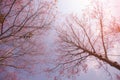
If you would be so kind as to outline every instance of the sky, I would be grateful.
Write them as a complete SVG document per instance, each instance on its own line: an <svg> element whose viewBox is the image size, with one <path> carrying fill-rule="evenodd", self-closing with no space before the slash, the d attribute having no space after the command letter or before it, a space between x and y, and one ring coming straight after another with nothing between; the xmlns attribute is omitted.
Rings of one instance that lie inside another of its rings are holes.
<svg viewBox="0 0 120 80"><path fill-rule="evenodd" d="M76 13L81 13L82 9L84 9L86 5L87 6L89 3L89 1L85 0L58 0L58 6L57 4L58 8L58 9L61 13L65 14Z"/></svg>
<svg viewBox="0 0 120 80"><path fill-rule="evenodd" d="M87 8L90 3L90 0L58 0L58 4L57 5L60 12L64 14L70 14L71 13L80 14L84 8L85 10L86 6ZM105 2L103 4L107 7L103 8L107 10L109 9L110 11L109 12L113 15L117 17L120 16L119 14L120 4L119 6L120 0L99 0Z"/></svg>

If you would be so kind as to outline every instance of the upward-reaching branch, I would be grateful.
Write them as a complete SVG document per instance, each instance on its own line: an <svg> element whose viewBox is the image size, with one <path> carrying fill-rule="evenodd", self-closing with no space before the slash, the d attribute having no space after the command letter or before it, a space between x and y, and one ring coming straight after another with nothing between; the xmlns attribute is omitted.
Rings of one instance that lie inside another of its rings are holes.
<svg viewBox="0 0 120 80"><path fill-rule="evenodd" d="M107 52L107 50L105 46L104 36L104 32L103 29L104 31L103 26L103 22L101 18L100 19L100 26L101 30L100 28L101 32L100 31L101 35L101 38L104 51L105 57L107 59L108 59Z"/></svg>

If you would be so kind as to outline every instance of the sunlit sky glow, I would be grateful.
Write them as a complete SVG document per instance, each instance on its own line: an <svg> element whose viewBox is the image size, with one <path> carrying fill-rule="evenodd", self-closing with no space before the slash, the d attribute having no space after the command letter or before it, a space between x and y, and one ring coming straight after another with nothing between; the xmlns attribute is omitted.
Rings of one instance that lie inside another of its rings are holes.
<svg viewBox="0 0 120 80"><path fill-rule="evenodd" d="M59 11L64 14L75 13L80 14L82 11L83 10L89 6L87 5L91 6L88 4L91 4L91 1L94 1L92 0L57 0L58 5L57 6ZM118 0L113 1L115 0L99 0L97 1L102 1L105 6L108 5L108 6L103 9L109 10L108 14L109 13L110 14L111 13L113 15L118 17L119 16L118 12L119 14L119 10L118 10L120 7L119 2L120 4L120 1Z"/></svg>
<svg viewBox="0 0 120 80"><path fill-rule="evenodd" d="M60 12L65 13L80 13L82 10L83 9L89 4L89 1L87 0L58 0L58 10L59 8Z"/></svg>

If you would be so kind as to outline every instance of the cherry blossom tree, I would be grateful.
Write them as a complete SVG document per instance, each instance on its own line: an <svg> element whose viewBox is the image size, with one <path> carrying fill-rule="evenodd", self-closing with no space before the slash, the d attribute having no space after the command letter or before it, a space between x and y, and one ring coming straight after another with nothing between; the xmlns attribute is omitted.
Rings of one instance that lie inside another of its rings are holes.
<svg viewBox="0 0 120 80"><path fill-rule="evenodd" d="M44 47L42 43L40 42L43 38L44 37L40 35L44 32L42 31L49 29L55 16L53 12L54 1L40 0L0 0L0 70L1 76L0 74L0 79L4 80L18 80L17 78L15 79L15 77L10 79L2 78L2 73L8 75L8 76L10 75L6 73L12 73L8 71L11 71L13 68L18 69L24 69L29 72L33 67L33 63L37 63L35 61L34 55L35 56L42 54L44 49L42 48Z"/></svg>
<svg viewBox="0 0 120 80"><path fill-rule="evenodd" d="M91 62L94 61L100 69L102 67L104 70L110 74L109 70L109 66L110 67L116 68L119 72L120 68L119 57L119 47L115 48L119 43L120 37L118 36L120 33L118 29L119 27L119 25L116 18L115 19L106 13L103 7L104 6L105 8L105 5L100 5L103 3L100 3L96 1L96 2L91 3L90 7L86 7L88 8L84 10L82 15L78 16L71 15L66 18L62 26L60 23L60 26L61 30L59 29L57 29L59 37L58 41L59 45L59 47L58 51L60 52L59 56L61 56L57 59L58 61L58 63L56 67L52 69L52 70L60 68L62 68L62 70L60 69L60 73L68 75L69 73L72 77L72 75L77 74L81 71L87 72L89 66L92 66Z"/></svg>

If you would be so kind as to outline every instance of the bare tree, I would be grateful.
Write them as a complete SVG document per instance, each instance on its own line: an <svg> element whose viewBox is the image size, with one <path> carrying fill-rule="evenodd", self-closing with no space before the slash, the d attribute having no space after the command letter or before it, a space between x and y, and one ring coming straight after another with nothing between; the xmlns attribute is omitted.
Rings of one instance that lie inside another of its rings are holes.
<svg viewBox="0 0 120 80"><path fill-rule="evenodd" d="M54 15L52 11L52 10L54 3L53 1L49 1L39 0L0 0L0 70L4 70L1 72L5 71L6 67L11 67L19 69L23 69L30 68L30 65L28 64L33 63L34 61L33 55L34 56L42 53L42 51L43 44L36 43L36 37L39 41L43 38L41 37L37 37L37 35L41 36L41 31L46 30L49 28L52 23L52 22L54 19ZM39 52L38 54L37 50L38 48L42 50L40 51ZM32 59L32 62L31 61Z"/></svg>
<svg viewBox="0 0 120 80"><path fill-rule="evenodd" d="M61 31L60 29L58 30L59 38L60 39L58 43L60 43L60 45L58 51L60 51L60 57L58 60L58 65L54 69L58 67L60 67L64 68L63 71L63 73L65 69L69 69L68 70L71 74L77 73L83 69L83 71L85 71L87 70L87 66L90 62L90 60L91 58L97 61L101 67L102 67L108 72L108 64L112 67L117 68L115 69L120 70L120 65L119 60L113 60L112 56L113 57L117 56L115 57L119 58L119 52L113 53L117 41L119 44L120 37L118 36L116 36L120 33L118 32L113 35L113 30L111 30L111 27L119 27L115 25L117 23L111 23L105 13L102 7L98 2L95 2L95 4L92 8L86 9L83 13L80 18L76 16L71 15L68 17L67 18L64 24L59 26L62 26ZM112 25L114 26L109 26ZM105 66L106 64L107 66ZM88 11L89 10L91 11Z"/></svg>

